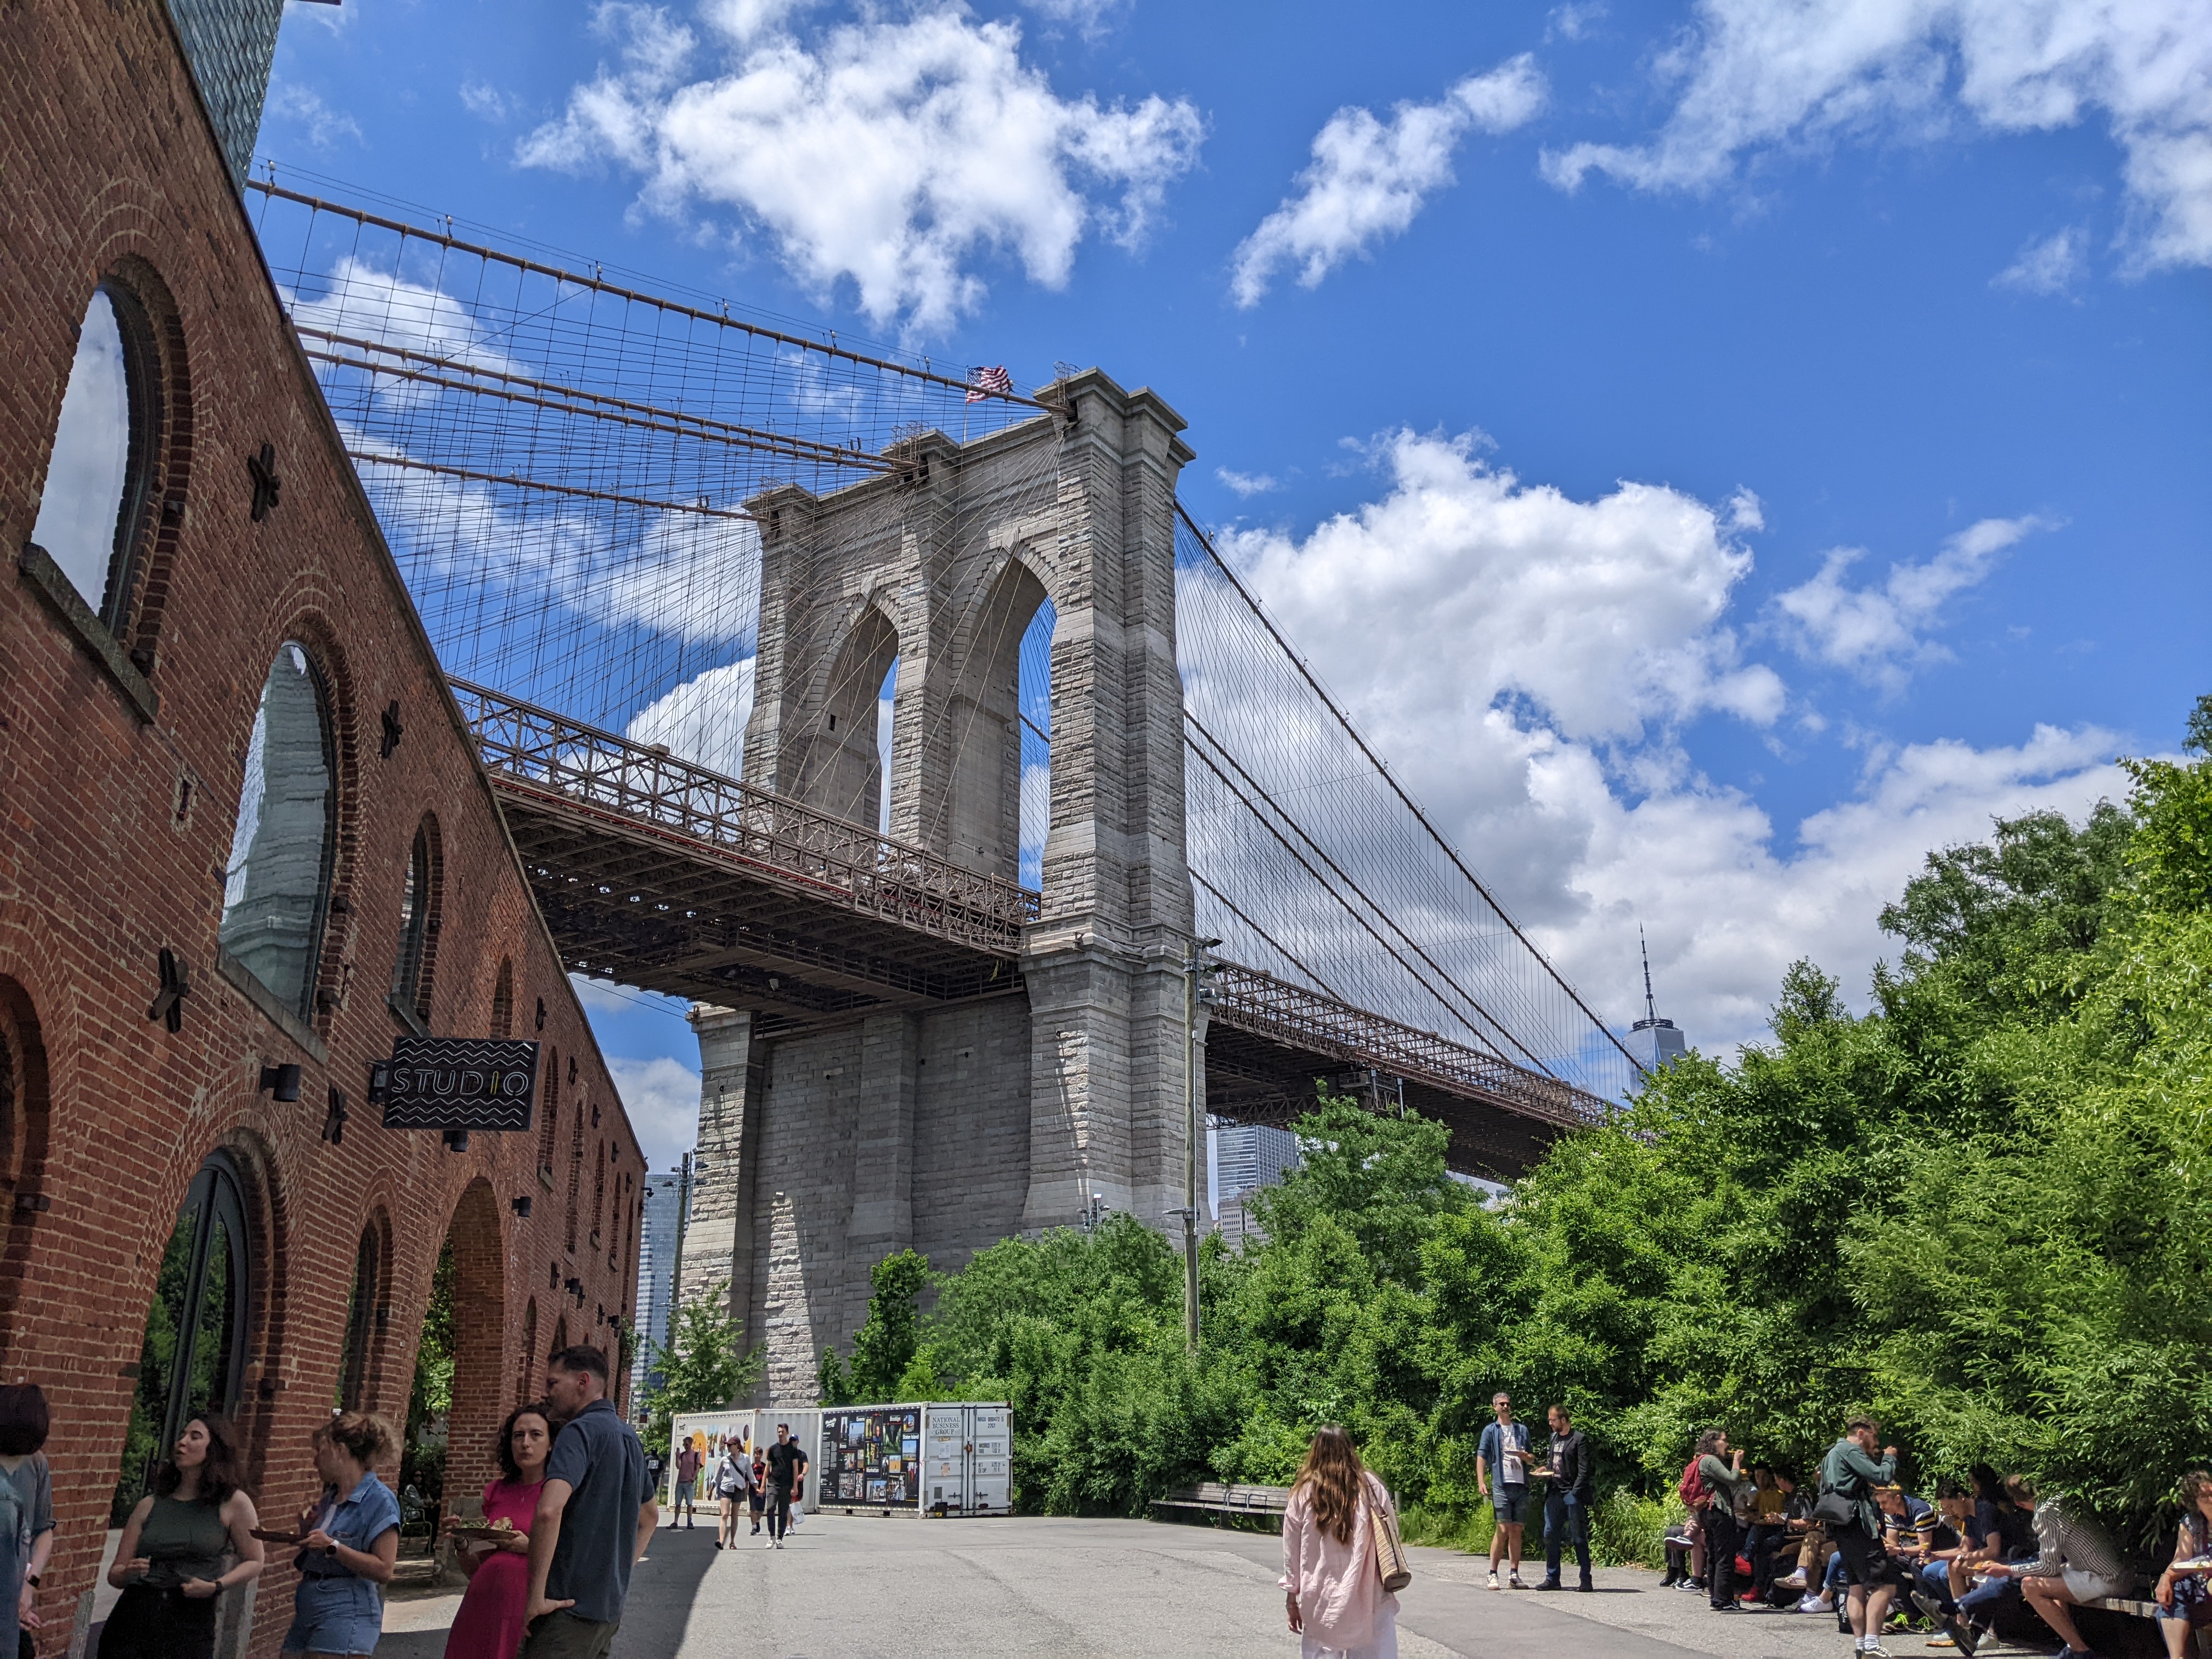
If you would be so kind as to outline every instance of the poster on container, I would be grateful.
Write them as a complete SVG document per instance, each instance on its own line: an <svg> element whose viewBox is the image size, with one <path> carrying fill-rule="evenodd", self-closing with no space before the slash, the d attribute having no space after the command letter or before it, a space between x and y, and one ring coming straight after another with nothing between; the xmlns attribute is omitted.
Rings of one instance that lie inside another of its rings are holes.
<svg viewBox="0 0 2212 1659"><path fill-rule="evenodd" d="M822 1476L819 1502L824 1505L879 1510L916 1509L921 1481L922 1412L919 1404L823 1409L822 1415Z"/></svg>
<svg viewBox="0 0 2212 1659"><path fill-rule="evenodd" d="M714 1510L713 1477L726 1442L734 1439L743 1448L750 1445L755 1431L754 1413L749 1410L733 1409L726 1411L678 1414L672 1424L672 1446L665 1475L667 1502L674 1501L679 1456L688 1447L700 1457L700 1470L691 1484L693 1500Z"/></svg>

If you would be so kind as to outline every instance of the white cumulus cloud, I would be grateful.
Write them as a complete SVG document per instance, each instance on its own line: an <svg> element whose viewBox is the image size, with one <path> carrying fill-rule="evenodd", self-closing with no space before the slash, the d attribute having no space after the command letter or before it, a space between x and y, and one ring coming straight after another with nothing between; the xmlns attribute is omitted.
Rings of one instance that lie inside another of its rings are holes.
<svg viewBox="0 0 2212 1659"><path fill-rule="evenodd" d="M1398 104L1387 125L1363 106L1338 109L1312 142L1312 163L1295 179L1300 192L1284 200L1237 249L1232 260L1231 296L1241 308L1257 305L1279 269L1294 266L1300 285L1314 289L1335 267L1379 240L1404 233L1431 192L1452 182L1452 156L1468 127L1501 134L1530 120L1543 106L1547 88L1531 56L1524 53L1484 74L1464 78L1436 104Z"/></svg>
<svg viewBox="0 0 2212 1659"><path fill-rule="evenodd" d="M708 671L678 685L639 710L629 721L624 736L644 745L665 745L672 756L735 778L742 775L744 734L753 706L756 659L750 655L736 662Z"/></svg>
<svg viewBox="0 0 2212 1659"><path fill-rule="evenodd" d="M1994 285L2040 295L2063 295L2071 291L2082 278L2086 267L2087 234L2078 227L2069 227L2048 237L2030 242L2012 263L1991 280Z"/></svg>
<svg viewBox="0 0 2212 1659"><path fill-rule="evenodd" d="M2048 805L2075 816L2125 792L2112 732L2037 726L2015 744L1982 748L1951 740L1872 748L1833 803L1793 823L1777 823L1752 795L1706 778L1685 748L1684 726L1699 712L1718 710L1760 728L1783 712L1786 688L1772 667L1749 659L1733 617L1753 556L1741 538L1759 526L1757 501L1747 493L1716 505L1662 486L1627 483L1587 501L1484 464L1473 444L1401 432L1375 447L1388 480L1376 499L1300 537L1231 532L1223 548L1413 793L1599 1012L1624 1025L1641 1005L1635 927L1647 925L1662 1006L1709 1052L1758 1037L1784 969L1801 955L1838 974L1862 1006L1873 962L1897 951L1875 920L1933 848L1988 835L1991 817ZM1917 629L2033 521L1986 520L1878 592Z"/></svg>
<svg viewBox="0 0 2212 1659"><path fill-rule="evenodd" d="M1249 498L1256 495L1270 492L1279 487L1278 480L1272 474L1238 472L1224 466L1216 468L1216 477L1224 486L1241 497Z"/></svg>
<svg viewBox="0 0 2212 1659"><path fill-rule="evenodd" d="M1984 519L1946 540L1936 556L1921 563L1893 563L1880 586L1852 588L1843 580L1850 566L1864 556L1864 549L1847 548L1831 550L1814 578L1778 596L1775 602L1802 655L1862 674L1893 690L1899 689L1917 664L1948 658L1947 651L1923 635L1948 599L1985 580L2005 550L2032 532L2051 527L2046 520L2032 516Z"/></svg>
<svg viewBox="0 0 2212 1659"><path fill-rule="evenodd" d="M620 44L622 59L573 91L565 113L525 139L518 154L524 163L579 171L610 164L642 178L641 204L672 218L722 209L766 238L793 276L824 296L849 282L865 315L921 335L942 331L981 301L986 285L975 266L988 255L1013 258L1036 283L1057 289L1069 278L1077 246L1093 232L1133 249L1141 242L1170 185L1195 161L1205 125L1193 104L1152 94L1131 105L1060 96L1042 71L1022 60L1020 27L945 7L898 19L872 15L803 40L793 29L803 9L769 0L720 0L708 13L723 61L701 72L698 36L657 7L603 5L599 25Z"/></svg>
<svg viewBox="0 0 2212 1659"><path fill-rule="evenodd" d="M696 1143L701 1091L701 1073L673 1056L663 1055L645 1059L611 1057L606 1062L649 1170L659 1171L673 1166Z"/></svg>
<svg viewBox="0 0 2212 1659"><path fill-rule="evenodd" d="M2212 264L2212 0L1700 0L1687 38L1660 59L1661 72L1680 88L1665 125L1644 145L1583 143L1544 158L1547 176L1572 190L1593 170L1644 189L1705 189L1730 177L1745 157L1773 149L1812 147L1856 136L1934 137L1954 127L1960 114L1991 133L2051 131L2100 115L2121 151L2123 179L2136 222L2136 257L2147 264Z"/></svg>

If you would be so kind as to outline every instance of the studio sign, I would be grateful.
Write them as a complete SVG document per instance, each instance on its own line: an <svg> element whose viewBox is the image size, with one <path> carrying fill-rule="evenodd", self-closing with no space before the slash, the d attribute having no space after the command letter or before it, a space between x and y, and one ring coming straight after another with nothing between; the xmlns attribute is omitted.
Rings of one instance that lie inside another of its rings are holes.
<svg viewBox="0 0 2212 1659"><path fill-rule="evenodd" d="M379 1067L383 1079L371 1082L373 1098L380 1086L385 1127L400 1129L526 1131L532 1127L539 1044L533 1041L411 1037L397 1040L391 1060Z"/></svg>

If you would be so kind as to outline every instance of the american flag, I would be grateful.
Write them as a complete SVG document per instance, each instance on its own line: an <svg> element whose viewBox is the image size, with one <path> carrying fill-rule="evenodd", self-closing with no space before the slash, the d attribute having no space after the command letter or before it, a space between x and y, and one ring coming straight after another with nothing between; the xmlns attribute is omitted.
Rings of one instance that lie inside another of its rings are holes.
<svg viewBox="0 0 2212 1659"><path fill-rule="evenodd" d="M1012 385L1009 373L1004 366L980 366L973 368L964 401L970 404L984 400L993 394L1012 395Z"/></svg>

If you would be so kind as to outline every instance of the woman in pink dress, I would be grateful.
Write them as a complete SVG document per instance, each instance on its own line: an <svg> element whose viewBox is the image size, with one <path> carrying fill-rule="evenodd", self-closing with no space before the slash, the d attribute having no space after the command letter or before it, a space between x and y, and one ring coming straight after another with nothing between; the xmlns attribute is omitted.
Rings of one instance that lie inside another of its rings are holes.
<svg viewBox="0 0 2212 1659"><path fill-rule="evenodd" d="M551 1445L550 1418L546 1406L532 1403L515 1409L503 1424L494 1451L503 1474L488 1484L483 1492L483 1522L492 1527L504 1519L513 1529L510 1536L465 1541L456 1559L471 1581L449 1633L446 1659L517 1659L526 1630L529 1534Z"/></svg>
<svg viewBox="0 0 2212 1659"><path fill-rule="evenodd" d="M1383 1484L1365 1468L1345 1431L1327 1425L1316 1434L1287 1501L1282 1534L1286 1609L1290 1631L1300 1636L1302 1659L1397 1659L1395 1629L1396 1596L1382 1588L1373 1518L1389 1506Z"/></svg>

